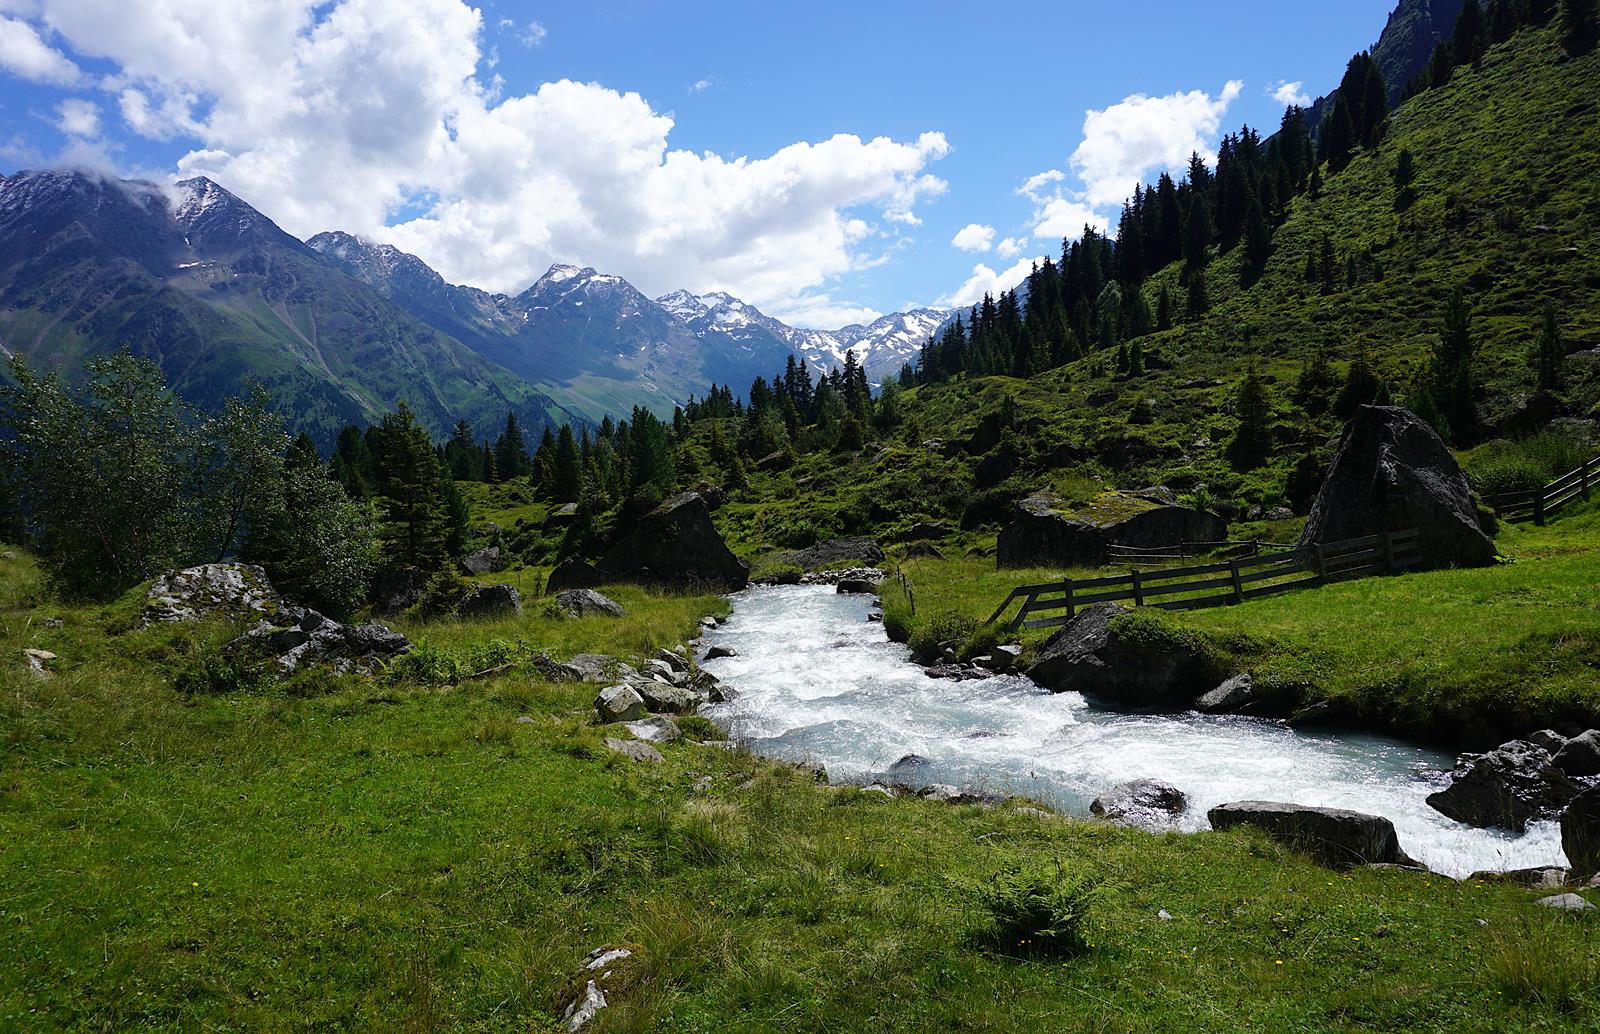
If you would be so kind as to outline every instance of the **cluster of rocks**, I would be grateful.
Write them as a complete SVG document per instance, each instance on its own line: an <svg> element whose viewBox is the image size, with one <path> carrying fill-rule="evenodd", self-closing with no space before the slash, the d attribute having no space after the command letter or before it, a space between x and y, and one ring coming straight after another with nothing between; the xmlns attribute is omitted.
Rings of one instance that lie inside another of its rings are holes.
<svg viewBox="0 0 1600 1034"><path fill-rule="evenodd" d="M266 657L279 673L291 673L308 664L325 665L339 673L356 672L372 675L412 647L407 637L380 624L344 624L304 607L284 607L272 620L262 620L244 634L225 645L224 652Z"/></svg>
<svg viewBox="0 0 1600 1034"><path fill-rule="evenodd" d="M1592 729L1570 738L1552 730L1541 730L1524 739L1510 741L1486 752L1460 755L1449 786L1427 797L1428 804L1452 819L1478 827L1497 827L1522 832L1530 821L1560 819L1562 843L1574 877L1585 878L1600 874L1600 730Z"/></svg>
<svg viewBox="0 0 1600 1034"><path fill-rule="evenodd" d="M796 565L807 572L816 572L823 568L843 563L849 563L865 566L881 564L885 559L885 552L875 540L865 537L848 537L821 541L805 549L781 553L773 558L779 562Z"/></svg>
<svg viewBox="0 0 1600 1034"><path fill-rule="evenodd" d="M601 725L621 723L635 739L606 738L606 747L640 762L660 762L663 756L650 744L672 742L681 734L671 716L695 713L702 704L727 702L735 697L734 691L723 686L714 675L690 664L683 653L662 649L636 668L612 659L581 655L570 663L588 673L594 670L620 679L600 690L593 703L596 716Z"/></svg>
<svg viewBox="0 0 1600 1034"><path fill-rule="evenodd" d="M193 621L218 614L238 621L259 617L270 618L284 607L284 601L274 589L264 570L258 566L236 563L212 563L171 571L156 578L147 593L144 617L145 624Z"/></svg>

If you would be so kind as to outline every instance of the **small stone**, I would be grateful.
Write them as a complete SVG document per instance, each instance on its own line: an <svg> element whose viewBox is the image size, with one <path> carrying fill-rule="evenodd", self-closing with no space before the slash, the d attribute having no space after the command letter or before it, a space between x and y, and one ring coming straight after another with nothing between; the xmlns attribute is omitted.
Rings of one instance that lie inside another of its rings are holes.
<svg viewBox="0 0 1600 1034"><path fill-rule="evenodd" d="M1173 918L1171 914L1164 909L1159 909L1157 915L1160 920L1170 920Z"/></svg>
<svg viewBox="0 0 1600 1034"><path fill-rule="evenodd" d="M718 659L738 656L737 651L730 647L718 645L709 648L705 654L704 660L709 661Z"/></svg>
<svg viewBox="0 0 1600 1034"><path fill-rule="evenodd" d="M52 652L45 650L33 648L27 648L23 651L28 657L42 661L51 661L57 659L57 655Z"/></svg>
<svg viewBox="0 0 1600 1034"><path fill-rule="evenodd" d="M658 763L664 761L663 755L654 747L649 744L639 740L624 740L608 737L604 741L607 748L615 752L626 756L636 763Z"/></svg>
<svg viewBox="0 0 1600 1034"><path fill-rule="evenodd" d="M6 559L8 560L16 558L16 553L11 550L6 550L0 553L0 558Z"/></svg>
<svg viewBox="0 0 1600 1034"><path fill-rule="evenodd" d="M862 788L862 792L866 794L873 794L892 799L896 796L895 792L889 787L875 783Z"/></svg>
<svg viewBox="0 0 1600 1034"><path fill-rule="evenodd" d="M528 715L520 715L515 720L517 724L533 724L536 720Z"/></svg>
<svg viewBox="0 0 1600 1034"><path fill-rule="evenodd" d="M1575 893L1568 892L1539 899L1536 904L1549 908L1579 914L1597 911L1597 907L1583 897Z"/></svg>

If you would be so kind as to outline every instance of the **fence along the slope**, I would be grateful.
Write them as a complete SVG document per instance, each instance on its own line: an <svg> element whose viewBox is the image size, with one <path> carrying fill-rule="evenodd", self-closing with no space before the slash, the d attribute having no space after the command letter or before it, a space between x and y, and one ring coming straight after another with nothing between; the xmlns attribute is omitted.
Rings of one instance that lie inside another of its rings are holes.
<svg viewBox="0 0 1600 1034"><path fill-rule="evenodd" d="M1071 579L1016 588L989 618L990 623L999 619L1016 599L1025 601L1007 627L1037 629L1065 625L1080 607L1103 602L1124 602L1173 610L1185 610L1238 603L1268 595L1331 582L1405 570L1421 563L1420 532L1412 529L1198 566L1085 579Z"/></svg>
<svg viewBox="0 0 1600 1034"><path fill-rule="evenodd" d="M1600 454L1576 468L1539 489L1500 494L1488 497L1484 500L1493 508L1497 517L1512 522L1532 521L1542 526L1546 519L1574 500L1590 498L1592 489L1600 489Z"/></svg>

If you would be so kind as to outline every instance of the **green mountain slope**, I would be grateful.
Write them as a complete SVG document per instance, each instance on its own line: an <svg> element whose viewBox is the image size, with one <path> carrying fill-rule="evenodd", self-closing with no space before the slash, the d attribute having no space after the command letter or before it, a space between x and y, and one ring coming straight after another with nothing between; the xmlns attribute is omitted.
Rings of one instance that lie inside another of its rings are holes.
<svg viewBox="0 0 1600 1034"><path fill-rule="evenodd" d="M1336 380L1363 351L1402 404L1439 338L1445 299L1460 287L1473 309L1482 436L1519 436L1554 415L1570 417L1573 434L1593 434L1600 383L1600 200L1595 170L1600 149L1600 52L1567 59L1552 28L1536 28L1491 49L1477 68L1462 66L1447 85L1423 92L1395 110L1383 143L1328 179L1320 195L1295 199L1261 275L1247 284L1241 247L1212 261L1207 273L1213 307L1202 317L1139 340L1148 359L1143 376L1116 376L1113 355L1102 350L1034 378L966 378L908 390L899 401L905 422L860 453L812 452L786 471L755 472L721 519L745 548L800 545L813 538L875 530L890 537L929 517L991 531L1012 501L1044 486L1076 498L1108 488L1166 484L1181 493L1202 486L1236 523L1234 535L1273 533L1251 514L1307 501L1343 421L1319 406L1309 412L1295 401L1294 384L1317 350L1325 348ZM1270 396L1272 449L1266 466L1241 472L1228 462L1227 446L1240 424L1232 411L1240 379L1252 364L1260 370ZM1545 304L1557 306L1563 336L1565 391L1545 407L1524 408L1535 391L1532 357ZM1415 156L1419 198L1407 211L1396 212L1393 170L1402 149ZM1306 281L1307 254L1327 236L1335 252L1338 284L1328 289ZM967 441L982 419L996 419L1003 407L1016 415L999 441ZM1144 285L1152 312L1163 286L1183 305L1175 263ZM709 473L713 430L708 421L694 431L707 450L696 454ZM1353 257L1355 282L1344 278Z"/></svg>

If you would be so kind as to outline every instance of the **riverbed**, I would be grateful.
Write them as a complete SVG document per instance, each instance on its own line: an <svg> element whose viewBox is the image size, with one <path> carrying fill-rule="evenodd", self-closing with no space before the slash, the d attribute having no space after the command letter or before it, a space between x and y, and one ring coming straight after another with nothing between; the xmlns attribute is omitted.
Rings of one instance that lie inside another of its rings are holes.
<svg viewBox="0 0 1600 1034"><path fill-rule="evenodd" d="M867 621L871 597L838 594L831 586L754 587L733 597L732 618L706 636L703 644L731 647L738 655L707 662L705 667L738 692L737 700L708 708L706 713L758 754L823 763L833 782L869 782L878 777L915 785L946 783L966 789L1031 797L1070 814L1085 815L1093 798L1118 783L1137 778L1161 778L1189 794L1190 806L1179 828L1207 829L1206 809L1231 800L1268 800L1345 808L1382 815L1394 822L1403 850L1435 870L1459 878L1477 870L1565 864L1556 822L1535 823L1523 836L1453 822L1427 805L1424 797L1448 783L1451 755L1376 735L1295 731L1268 720L1194 713L1126 713L1092 706L1080 693L1050 694L1022 676L1003 676L960 682L930 678L903 646L890 642L881 623ZM915 765L888 773L907 754L927 760Z"/></svg>

